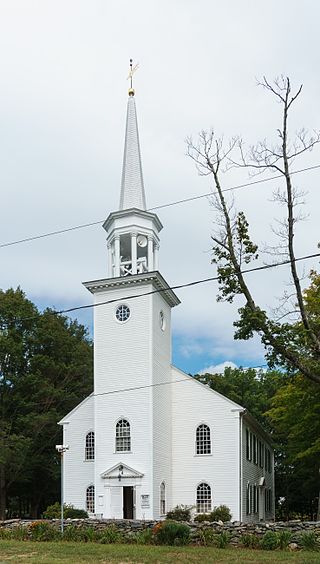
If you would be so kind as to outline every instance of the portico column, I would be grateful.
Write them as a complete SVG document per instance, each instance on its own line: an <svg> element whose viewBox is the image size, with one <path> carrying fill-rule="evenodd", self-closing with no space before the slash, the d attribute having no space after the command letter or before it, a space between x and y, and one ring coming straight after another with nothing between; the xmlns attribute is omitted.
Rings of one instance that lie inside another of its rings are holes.
<svg viewBox="0 0 320 564"><path fill-rule="evenodd" d="M118 236L116 236L114 241L115 259L115 268L114 273L115 277L119 277L120 275L120 237Z"/></svg>
<svg viewBox="0 0 320 564"><path fill-rule="evenodd" d="M157 244L155 245L154 256L154 270L158 270L159 266L158 262L159 256L159 244Z"/></svg>
<svg viewBox="0 0 320 564"><path fill-rule="evenodd" d="M148 236L148 270L149 272L153 270L153 238L150 236Z"/></svg>
<svg viewBox="0 0 320 564"><path fill-rule="evenodd" d="M132 275L137 274L137 233L132 232L131 235L131 252L132 270Z"/></svg>

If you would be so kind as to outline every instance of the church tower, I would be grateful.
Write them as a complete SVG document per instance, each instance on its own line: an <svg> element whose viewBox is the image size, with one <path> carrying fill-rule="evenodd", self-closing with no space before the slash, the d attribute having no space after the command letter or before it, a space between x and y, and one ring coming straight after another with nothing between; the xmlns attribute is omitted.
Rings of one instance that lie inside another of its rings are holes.
<svg viewBox="0 0 320 564"><path fill-rule="evenodd" d="M119 211L110 213L103 225L107 233L108 278L86 282L85 287L94 295L94 390L94 418L95 452L94 469L95 513L107 518L153 518L161 514L160 500L164 490L168 504L171 494L171 378L171 308L180 302L158 271L159 233L163 227L156 214L147 211L142 169L134 90L131 85L128 99Z"/></svg>

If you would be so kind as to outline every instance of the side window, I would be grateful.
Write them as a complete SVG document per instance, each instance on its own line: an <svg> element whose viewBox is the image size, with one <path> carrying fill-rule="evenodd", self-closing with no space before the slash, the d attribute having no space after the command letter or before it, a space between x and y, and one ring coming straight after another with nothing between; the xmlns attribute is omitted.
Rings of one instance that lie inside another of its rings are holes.
<svg viewBox="0 0 320 564"><path fill-rule="evenodd" d="M86 509L88 512L89 513L94 513L95 511L95 490L94 485L90 485L86 490Z"/></svg>
<svg viewBox="0 0 320 564"><path fill-rule="evenodd" d="M94 450L94 432L92 431L86 435L85 450L85 460L94 460L95 453Z"/></svg>
<svg viewBox="0 0 320 564"><path fill-rule="evenodd" d="M165 515L166 511L166 497L165 486L165 482L162 482L160 486L160 515Z"/></svg>
<svg viewBox="0 0 320 564"><path fill-rule="evenodd" d="M211 511L212 503L211 492L211 488L209 484L205 483L200 483L197 488L196 503L196 509L197 513L207 513Z"/></svg>
<svg viewBox="0 0 320 564"><path fill-rule="evenodd" d="M122 419L117 422L116 426L116 430L115 447L116 452L123 452L130 451L131 449L130 423L126 419Z"/></svg>
<svg viewBox="0 0 320 564"><path fill-rule="evenodd" d="M196 454L199 455L207 454L211 454L211 445L210 428L207 424L202 424L197 427L196 434Z"/></svg>

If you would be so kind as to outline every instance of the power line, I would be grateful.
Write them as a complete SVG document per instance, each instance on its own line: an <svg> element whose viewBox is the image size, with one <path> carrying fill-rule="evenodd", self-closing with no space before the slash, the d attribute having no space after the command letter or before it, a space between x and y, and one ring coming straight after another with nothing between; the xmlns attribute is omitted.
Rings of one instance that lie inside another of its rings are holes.
<svg viewBox="0 0 320 564"><path fill-rule="evenodd" d="M91 222L57 230L13 241L0 244L0 248L2 248L24 243L65 233L101 224L105 221L102 220ZM217 191L212 191L204 194L183 199L150 208L146 211L154 211L197 200L217 194ZM275 180L284 177L280 174L271 177L233 186L222 190L222 192L227 192ZM320 168L320 164L291 172L292 175Z"/></svg>
<svg viewBox="0 0 320 564"><path fill-rule="evenodd" d="M176 290L194 286L205 283L219 280L220 276L215 276L173 286L169 286L166 288L157 289L129 296L119 297L109 300L101 302L82 305L56 311L57 310L51 310L48 312L54 315L58 315L91 308L114 303L121 301L126 301L150 295L158 293L164 293L170 290ZM293 261L289 259L277 263L255 267L254 268L242 270L240 274L245 274L258 271L261 271L289 264ZM298 262L303 260L307 260L320 257L320 253L314 253L316 254L306 255L301 257L295 258L294 262ZM14 320L20 322L34 319L38 316L31 316Z"/></svg>
<svg viewBox="0 0 320 564"><path fill-rule="evenodd" d="M195 380L199 382L194 376L189 376L188 378L184 378L179 380L174 380L161 382L126 388L112 390L107 392L93 393L93 396L98 396L111 395L117 393L121 393L123 392L139 390L147 388L151 388L160 386L173 384L177 383L194 381ZM244 367L238 367L245 370L261 368L268 366L267 364L257 366L253 367L242 368ZM201 384L206 385L208 384L204 384L200 381ZM213 387L212 389L215 391Z"/></svg>

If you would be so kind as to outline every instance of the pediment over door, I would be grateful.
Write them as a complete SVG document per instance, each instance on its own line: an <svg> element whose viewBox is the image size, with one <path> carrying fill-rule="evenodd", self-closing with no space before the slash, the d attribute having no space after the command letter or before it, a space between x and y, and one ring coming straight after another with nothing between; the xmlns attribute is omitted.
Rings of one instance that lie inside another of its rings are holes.
<svg viewBox="0 0 320 564"><path fill-rule="evenodd" d="M142 478L144 474L134 469L123 463L119 462L114 466L108 469L101 474L101 477L105 479L116 479L135 478Z"/></svg>

